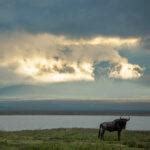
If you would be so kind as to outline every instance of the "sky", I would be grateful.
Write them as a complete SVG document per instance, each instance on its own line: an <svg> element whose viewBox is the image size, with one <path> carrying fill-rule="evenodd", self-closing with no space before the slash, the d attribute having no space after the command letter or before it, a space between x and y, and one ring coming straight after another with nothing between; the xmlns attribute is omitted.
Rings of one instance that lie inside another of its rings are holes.
<svg viewBox="0 0 150 150"><path fill-rule="evenodd" d="M116 0L32 0L0 0L0 99L52 99L75 99L79 100L83 99L90 100L107 100L150 101L150 15L150 0L126 0L124 1Z"/></svg>

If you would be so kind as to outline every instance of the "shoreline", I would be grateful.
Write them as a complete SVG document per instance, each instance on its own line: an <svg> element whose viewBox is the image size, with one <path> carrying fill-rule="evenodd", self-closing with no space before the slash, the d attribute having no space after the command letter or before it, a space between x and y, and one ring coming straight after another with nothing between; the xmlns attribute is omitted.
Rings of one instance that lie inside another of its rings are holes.
<svg viewBox="0 0 150 150"><path fill-rule="evenodd" d="M36 132L41 131L39 132L46 131L56 131L65 130L63 131L67 130L65 131L70 130L86 130L97 131L100 129L98 128L88 128L84 127L86 128L80 127L69 127L71 128L68 127L66 128L59 128L45 129L32 129L18 130L8 131L10 130L0 130L0 132L12 132L10 133L14 132L18 133L19 132ZM143 132L147 133L150 133L150 130L134 130L124 129L123 132L130 132L135 133L136 132L140 132L145 133Z"/></svg>

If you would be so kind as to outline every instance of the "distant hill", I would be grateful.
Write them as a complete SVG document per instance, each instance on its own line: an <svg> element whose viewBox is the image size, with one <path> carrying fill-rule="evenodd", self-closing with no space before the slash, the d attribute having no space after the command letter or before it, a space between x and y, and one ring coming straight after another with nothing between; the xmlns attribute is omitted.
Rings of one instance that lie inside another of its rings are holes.
<svg viewBox="0 0 150 150"><path fill-rule="evenodd" d="M99 100L104 100L102 99L109 100L107 99L112 100L116 99L120 101L121 102L125 100L127 101L128 100L137 101L137 99L141 100L142 101L150 101L144 96L148 94L146 93L149 93L149 89L146 87L144 87L144 90L139 87L136 83L124 82L115 82L111 81L112 83L109 82L104 80L105 81L93 82L75 82L59 83L43 84L37 83L39 84L21 84L15 85L1 86L0 89L0 100L7 99L64 99L87 100L94 100L92 99Z"/></svg>
<svg viewBox="0 0 150 150"><path fill-rule="evenodd" d="M0 88L0 114L96 114L94 115L103 114L111 114L128 115L132 114L137 115L150 115L150 101L145 102L139 98L137 102L134 98L129 100L122 97L122 93L118 92L116 89L114 91L114 85L110 85L96 84L88 82L74 83L68 82L70 83L61 83L49 84L41 85L43 84L23 85L13 85ZM116 100L114 97L116 92L120 94ZM131 85L129 91L134 88ZM125 94L123 89L119 90L123 92ZM138 93L138 92L135 88L135 92ZM112 98L107 99L108 96ZM118 84L116 87L119 88Z"/></svg>
<svg viewBox="0 0 150 150"><path fill-rule="evenodd" d="M83 115L81 114L88 115L136 115L150 115L150 103L146 103L130 102L132 103L126 102L119 103L117 102L108 102L100 101L102 102L96 101L78 101L72 100L68 101L62 100L41 100L35 101L37 100L19 100L17 101L0 101L0 114L48 114L56 114L61 115L65 114L76 115Z"/></svg>

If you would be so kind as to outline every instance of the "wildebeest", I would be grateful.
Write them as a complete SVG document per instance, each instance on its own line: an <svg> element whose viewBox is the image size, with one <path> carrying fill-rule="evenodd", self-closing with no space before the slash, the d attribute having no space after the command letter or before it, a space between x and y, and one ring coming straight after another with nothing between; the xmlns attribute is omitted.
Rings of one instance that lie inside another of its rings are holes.
<svg viewBox="0 0 150 150"><path fill-rule="evenodd" d="M99 129L98 138L102 139L103 141L104 139L104 134L106 130L110 132L117 131L118 131L118 139L120 142L121 131L126 128L126 124L128 120L129 122L130 118L130 116L128 119L124 118L119 117L121 118L117 119L113 120L115 121L109 122L105 122L101 123Z"/></svg>

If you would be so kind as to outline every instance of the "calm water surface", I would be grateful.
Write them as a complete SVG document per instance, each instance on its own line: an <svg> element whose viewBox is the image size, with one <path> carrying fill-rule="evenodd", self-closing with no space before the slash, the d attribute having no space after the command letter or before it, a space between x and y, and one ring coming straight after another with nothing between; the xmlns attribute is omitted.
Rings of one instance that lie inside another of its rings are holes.
<svg viewBox="0 0 150 150"><path fill-rule="evenodd" d="M15 115L11 116L3 115L5 116L0 116L0 130L12 131L25 130L45 129L62 128L72 128L76 127L81 128L98 128L100 123L106 121L110 121L114 119L119 118L119 116L90 116L76 115L70 116L72 115ZM130 120L127 125L127 129L130 130L150 130L150 116L132 116L131 115Z"/></svg>

